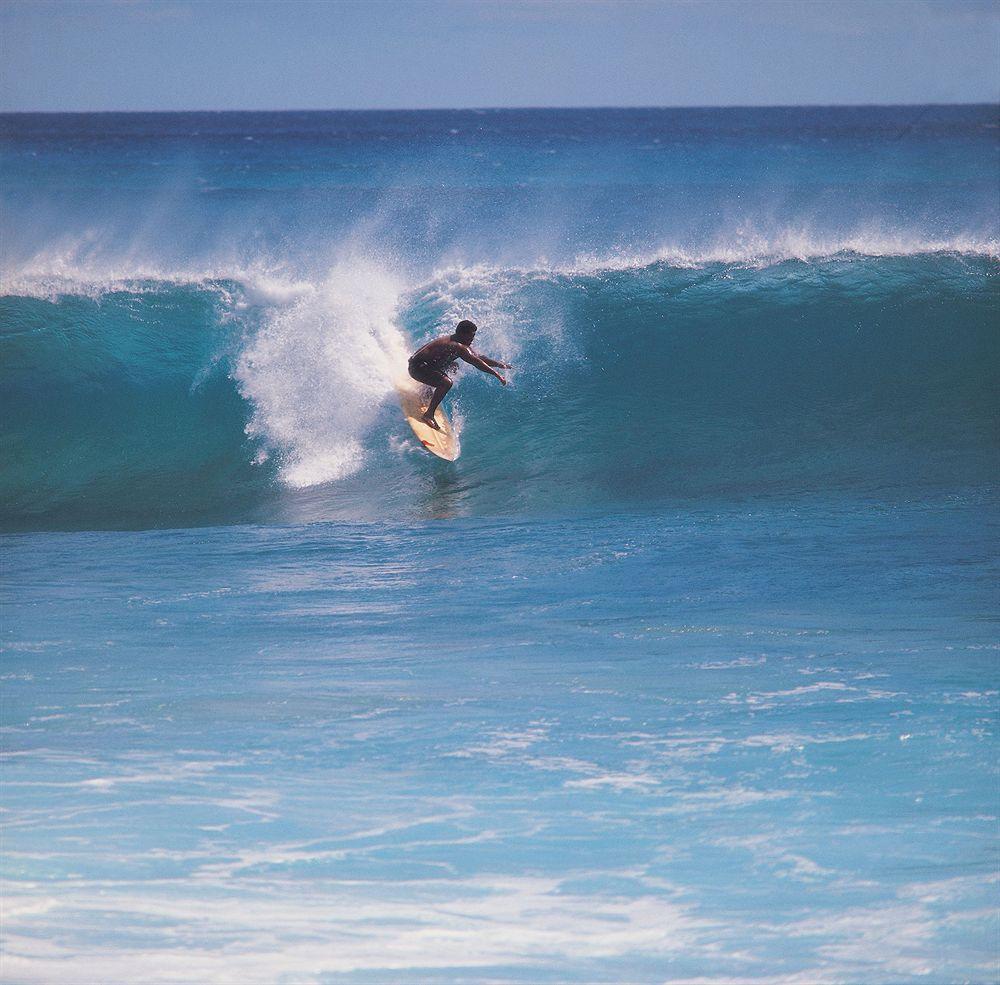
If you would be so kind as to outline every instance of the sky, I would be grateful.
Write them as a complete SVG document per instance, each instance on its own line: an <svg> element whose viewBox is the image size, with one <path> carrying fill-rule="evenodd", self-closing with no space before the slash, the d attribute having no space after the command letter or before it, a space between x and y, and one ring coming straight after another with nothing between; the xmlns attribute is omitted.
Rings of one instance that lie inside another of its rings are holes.
<svg viewBox="0 0 1000 985"><path fill-rule="evenodd" d="M537 106L669 106L987 102L1000 101L1000 0L359 0L0 0L0 111L339 109Z"/></svg>

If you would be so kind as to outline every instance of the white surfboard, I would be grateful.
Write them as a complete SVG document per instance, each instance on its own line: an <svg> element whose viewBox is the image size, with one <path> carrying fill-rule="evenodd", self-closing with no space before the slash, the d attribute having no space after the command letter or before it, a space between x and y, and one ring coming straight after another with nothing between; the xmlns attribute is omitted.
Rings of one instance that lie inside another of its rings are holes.
<svg viewBox="0 0 1000 985"><path fill-rule="evenodd" d="M434 419L442 430L435 430L419 419L426 409L430 391L406 376L397 380L396 385L401 406L407 421L421 445L431 454L448 461L455 461L460 455L460 445L457 437L447 416L440 407L436 410Z"/></svg>

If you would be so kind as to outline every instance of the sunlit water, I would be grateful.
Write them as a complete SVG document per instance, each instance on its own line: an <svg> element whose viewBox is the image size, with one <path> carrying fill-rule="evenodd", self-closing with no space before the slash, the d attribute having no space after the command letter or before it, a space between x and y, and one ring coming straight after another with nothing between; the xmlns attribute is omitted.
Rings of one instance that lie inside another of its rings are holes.
<svg viewBox="0 0 1000 985"><path fill-rule="evenodd" d="M516 523L490 521L14 536L6 541L5 771L7 976L13 980L295 981L378 980L628 980L989 981L995 969L996 695L995 571L986 560L996 541L978 500L889 507L859 501L751 504L719 510Z"/></svg>

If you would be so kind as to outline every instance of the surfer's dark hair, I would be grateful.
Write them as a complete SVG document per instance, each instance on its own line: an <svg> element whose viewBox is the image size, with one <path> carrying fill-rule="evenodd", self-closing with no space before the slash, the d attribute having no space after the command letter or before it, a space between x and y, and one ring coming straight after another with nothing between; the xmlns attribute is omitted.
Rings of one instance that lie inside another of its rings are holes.
<svg viewBox="0 0 1000 985"><path fill-rule="evenodd" d="M455 334L475 334L478 330L477 325L473 322L469 320L461 320L457 325L455 329Z"/></svg>

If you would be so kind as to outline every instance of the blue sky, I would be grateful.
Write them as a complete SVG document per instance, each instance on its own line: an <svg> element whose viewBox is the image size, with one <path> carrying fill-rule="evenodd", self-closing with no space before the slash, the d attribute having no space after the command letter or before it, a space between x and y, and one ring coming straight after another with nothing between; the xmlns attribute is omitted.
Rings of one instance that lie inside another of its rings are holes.
<svg viewBox="0 0 1000 985"><path fill-rule="evenodd" d="M122 110L654 105L730 105L997 101L1000 97L1000 4L991 0L515 0L298 0L247 2L243 0L4 0L0 12L0 110Z"/></svg>

